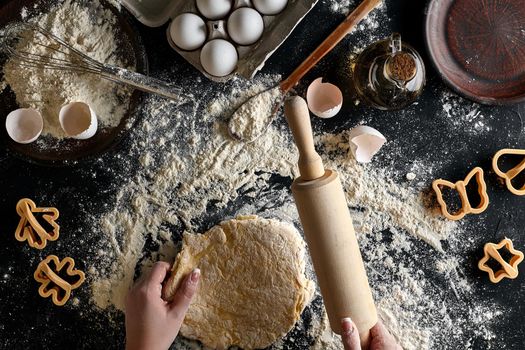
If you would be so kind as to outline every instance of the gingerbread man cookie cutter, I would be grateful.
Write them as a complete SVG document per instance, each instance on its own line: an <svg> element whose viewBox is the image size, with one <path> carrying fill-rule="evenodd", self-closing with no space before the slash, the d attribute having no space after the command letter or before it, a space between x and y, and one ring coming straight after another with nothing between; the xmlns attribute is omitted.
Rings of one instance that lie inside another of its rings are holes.
<svg viewBox="0 0 525 350"><path fill-rule="evenodd" d="M451 220L459 220L468 214L479 214L486 210L489 204L489 198L487 192L487 186L484 177L484 173L482 168L476 167L468 174L465 180L454 183L441 179L435 180L432 185L437 197L437 200L441 208L442 215ZM461 201L462 207L455 213L450 213L448 210L447 205L443 198L442 187L446 187L458 191ZM468 197L466 188L468 184L475 176L478 186L478 193L480 197L480 204L476 207L472 207Z"/></svg>
<svg viewBox="0 0 525 350"><path fill-rule="evenodd" d="M42 285L39 288L39 294L44 298L51 297L54 304L58 306L63 306L69 299L71 295L71 291L79 287L85 280L85 276L84 272L74 268L75 264L74 260L70 257L67 257L61 260L55 255L50 255L39 264L34 274L34 279ZM65 274L72 279L76 279L76 282L70 283L63 279L59 274ZM51 268L50 264L53 264L55 268Z"/></svg>
<svg viewBox="0 0 525 350"><path fill-rule="evenodd" d="M27 240L29 246L39 249L43 249L47 245L47 241L54 241L58 240L60 227L56 222L59 216L59 211L55 208L44 207L40 208L30 199L24 198L17 203L16 209L18 214L21 218L15 233L15 237L18 241L22 242ZM49 232L44 228L42 226L35 217L35 213L42 213L42 219L46 221L52 228L52 232Z"/></svg>
<svg viewBox="0 0 525 350"><path fill-rule="evenodd" d="M495 154L493 158L492 165L494 170L497 175L505 180L506 187L510 190L509 191L516 195L521 196L525 195L525 182L520 189L514 187L512 182L521 172L525 170L525 150L521 149L502 149ZM499 160L503 155L523 155L524 157L522 161L518 165L511 169L506 172L504 172L500 169L498 164Z"/></svg>
<svg viewBox="0 0 525 350"><path fill-rule="evenodd" d="M490 281L493 283L498 283L504 278L515 279L518 275L518 265L524 260L524 255L522 252L515 249L511 240L505 237L499 244L491 243L486 243L484 247L484 257L479 261L478 266L479 269L488 273ZM507 263L498 251L504 247L512 254L512 258ZM492 258L497 261L502 267L500 270L495 271L486 264Z"/></svg>

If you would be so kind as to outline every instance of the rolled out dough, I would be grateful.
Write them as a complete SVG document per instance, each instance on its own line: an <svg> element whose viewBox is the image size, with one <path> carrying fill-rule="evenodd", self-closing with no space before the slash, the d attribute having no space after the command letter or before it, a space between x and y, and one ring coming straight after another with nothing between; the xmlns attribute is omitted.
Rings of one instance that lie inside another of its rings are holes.
<svg viewBox="0 0 525 350"><path fill-rule="evenodd" d="M199 340L207 347L218 349L225 349L234 345L246 349L265 348L289 332L299 318L304 308L310 301L315 288L313 282L305 277L305 244L299 233L292 225L275 220L262 219L256 216L247 216L223 222L203 235L184 234L183 246L173 266L172 275L166 284L164 290L164 298L170 301L182 279L196 267L201 268L202 276L198 291L192 302L181 329L181 334L186 337Z"/></svg>

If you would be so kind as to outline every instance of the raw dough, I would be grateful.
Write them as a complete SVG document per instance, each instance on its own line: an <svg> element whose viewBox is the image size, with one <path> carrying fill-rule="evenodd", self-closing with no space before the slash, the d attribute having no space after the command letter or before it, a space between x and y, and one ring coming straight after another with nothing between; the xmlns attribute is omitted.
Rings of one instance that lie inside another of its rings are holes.
<svg viewBox="0 0 525 350"><path fill-rule="evenodd" d="M165 299L170 300L183 278L197 266L202 270L202 277L199 289L186 316L180 333L189 338L197 339L210 348L223 349L235 345L245 349L264 348L270 345L291 330L306 305L310 301L314 291L314 283L305 277L305 244L298 232L292 225L274 220L263 219L256 216L247 216L223 222L203 235L184 234L183 247L174 264L172 277L168 281L164 290Z"/></svg>

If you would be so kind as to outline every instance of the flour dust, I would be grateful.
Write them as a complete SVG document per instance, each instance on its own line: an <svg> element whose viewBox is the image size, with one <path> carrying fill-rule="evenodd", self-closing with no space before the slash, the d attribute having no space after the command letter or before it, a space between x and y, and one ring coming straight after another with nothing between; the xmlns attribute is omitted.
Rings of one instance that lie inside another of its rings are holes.
<svg viewBox="0 0 525 350"><path fill-rule="evenodd" d="M251 143L238 142L229 136L227 125L232 112L249 97L274 85L281 77L263 75L250 83L239 78L229 83L221 94L212 96L201 90L202 106L197 110L188 107L182 110L172 103L153 97L147 100L143 113L147 116L139 127L134 152L139 153L142 170L121 189L110 210L100 220L101 253L88 263L91 267L93 300L98 308L123 310L125 295L139 274L145 272L155 260L173 261L182 232L201 233L220 221L241 214L252 214L289 221L301 228L288 185L297 174L297 152L281 113L262 136ZM451 250L450 243L460 239L464 234L461 226L442 219L424 203L428 200L412 182L395 183L392 169L376 165L361 165L352 158L348 144L348 130L337 134L316 133L315 138L318 149L327 166L340 172L380 316L405 349L451 348L453 341L461 341L453 336L458 324L475 337L492 338L491 325L500 311L491 308L476 299L458 250ZM311 346L321 348L341 348L340 341L323 326L324 311L319 297L306 309L310 319L299 322L294 331L273 348L285 347L301 338L296 333L306 336ZM432 275L444 280L442 286L434 286ZM311 277L315 278L310 262L307 269ZM182 348L181 339L174 348ZM451 253L456 260L446 260Z"/></svg>

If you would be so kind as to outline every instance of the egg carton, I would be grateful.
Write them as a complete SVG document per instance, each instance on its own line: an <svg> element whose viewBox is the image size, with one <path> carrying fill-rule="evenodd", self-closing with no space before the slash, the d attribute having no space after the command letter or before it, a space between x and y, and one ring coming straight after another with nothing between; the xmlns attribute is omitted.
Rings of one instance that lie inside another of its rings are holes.
<svg viewBox="0 0 525 350"><path fill-rule="evenodd" d="M289 0L285 9L276 15L271 16L263 15L264 29L261 39L249 46L238 45L231 41L226 29L226 20L232 12L241 7L254 7L251 0L232 0L232 8L229 14L220 20L207 20L198 10L195 0L121 0L123 5L141 22L150 27L159 27L183 13L193 13L198 15L206 22L208 31L207 36L207 41L220 38L230 41L236 48L238 55L238 60L236 68L231 74L221 77L212 76L206 72L200 61L200 55L202 47L193 51L185 51L176 46L171 39L168 26L167 34L168 40L173 49L211 80L218 82L225 82L237 74L249 79L253 78L258 71L262 69L266 61L288 37L294 29L306 15L316 4L319 0Z"/></svg>

